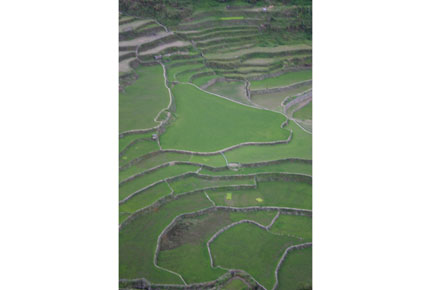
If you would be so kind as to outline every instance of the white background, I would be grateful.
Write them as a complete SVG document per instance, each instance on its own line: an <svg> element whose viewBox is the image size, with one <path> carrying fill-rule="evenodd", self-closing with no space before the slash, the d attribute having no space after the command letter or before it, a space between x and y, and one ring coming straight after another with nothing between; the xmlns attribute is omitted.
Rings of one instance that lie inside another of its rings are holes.
<svg viewBox="0 0 440 290"><path fill-rule="evenodd" d="M314 289L362 290L381 289L440 289L438 276L440 255L439 215L439 104L439 71L440 66L439 17L440 6L437 1L372 0L368 1L338 0L314 0L314 206ZM54 1L9 1L1 4L1 101L0 105L1 143L1 209L0 268L2 289L32 288L37 289L117 289L118 271L117 165L118 87L118 2L105 0L85 1Z"/></svg>

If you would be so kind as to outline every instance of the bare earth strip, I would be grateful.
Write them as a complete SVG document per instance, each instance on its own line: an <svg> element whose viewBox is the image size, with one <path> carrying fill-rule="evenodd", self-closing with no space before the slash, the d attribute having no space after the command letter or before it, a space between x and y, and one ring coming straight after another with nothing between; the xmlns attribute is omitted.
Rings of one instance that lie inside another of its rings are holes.
<svg viewBox="0 0 440 290"><path fill-rule="evenodd" d="M152 22L152 20L137 20L139 21L130 22L119 26L119 32L123 32L133 30L147 23Z"/></svg>
<svg viewBox="0 0 440 290"><path fill-rule="evenodd" d="M166 49L170 47L180 47L189 46L190 44L189 42L181 41L177 41L175 42L169 43L155 47L155 48L145 51L144 51L139 55L145 55L154 54Z"/></svg>
<svg viewBox="0 0 440 290"><path fill-rule="evenodd" d="M145 43L151 42L156 40L170 35L174 33L171 32L162 32L155 35L149 36L144 36L130 40L123 41L119 42L119 46L121 47L128 46L136 46Z"/></svg>
<svg viewBox="0 0 440 290"><path fill-rule="evenodd" d="M120 62L119 63L119 72L130 72L132 69L129 64L130 62L135 60L136 58L134 57L132 58L131 58L124 60Z"/></svg>
<svg viewBox="0 0 440 290"><path fill-rule="evenodd" d="M215 54L207 55L207 57L212 58L221 59L236 58L242 55L250 53L259 52L270 52L270 53L286 51L292 50L296 50L311 49L311 46L305 44L301 44L299 45L285 45L274 47L257 47L249 49L246 49L232 53L228 53L222 54L221 55Z"/></svg>

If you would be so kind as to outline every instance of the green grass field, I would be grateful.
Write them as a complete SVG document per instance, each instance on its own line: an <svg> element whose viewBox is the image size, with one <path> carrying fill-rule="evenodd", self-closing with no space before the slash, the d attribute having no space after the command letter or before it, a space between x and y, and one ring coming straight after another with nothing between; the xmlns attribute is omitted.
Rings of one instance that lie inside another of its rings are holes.
<svg viewBox="0 0 440 290"><path fill-rule="evenodd" d="M152 137L152 133L146 133L144 134L135 134L127 135L121 138L119 138L119 151L121 151L125 149L128 145L137 139L145 139L143 138L149 139Z"/></svg>
<svg viewBox="0 0 440 290"><path fill-rule="evenodd" d="M146 154L151 152L158 151L159 147L156 141L148 140L140 140L135 144L129 147L126 151L120 158L120 166L122 166L126 164L130 161L138 157L140 157Z"/></svg>
<svg viewBox="0 0 440 290"><path fill-rule="evenodd" d="M119 188L119 198L123 199L130 194L138 190L163 179L172 177L180 175L184 173L190 172L194 172L200 167L191 165L172 165L174 166L169 166L159 169L148 174L143 175L130 181L123 184Z"/></svg>
<svg viewBox="0 0 440 290"><path fill-rule="evenodd" d="M275 282L274 273L277 262L286 248L294 244L298 243L297 239L284 236L280 236L272 234L252 224L241 224L231 228L220 235L211 245L211 249L215 264L228 268L237 269L242 269L249 273L258 281L268 289L271 289Z"/></svg>
<svg viewBox="0 0 440 290"><path fill-rule="evenodd" d="M226 196L230 191L221 191L207 192L211 198L217 205L241 207L254 206L274 206L298 208L308 209L312 209L312 186L306 183L292 182L273 181L269 182L258 182L258 189L248 189L233 191L232 194L232 199L228 200ZM261 198L263 202L258 202L256 198Z"/></svg>
<svg viewBox="0 0 440 290"><path fill-rule="evenodd" d="M270 88L287 86L297 82L299 82L312 79L312 70L301 70L303 71L288 72L276 77L268 78L262 80L256 81L251 81L251 90L263 89Z"/></svg>
<svg viewBox="0 0 440 290"><path fill-rule="evenodd" d="M177 276L154 267L153 260L157 239L160 233L172 220L176 216L182 213L195 211L204 208L209 207L211 204L203 194L189 195L168 203L157 209L136 219L120 230L119 237L119 274L121 278L133 279L143 277L155 283L161 283L184 284Z"/></svg>
<svg viewBox="0 0 440 290"><path fill-rule="evenodd" d="M229 162L248 163L266 161L275 160L285 158L290 158L294 157L308 159L312 159L312 136L304 131L291 121L287 127L293 129L293 136L291 142L287 144L280 144L273 146L246 146L226 152L225 154Z"/></svg>
<svg viewBox="0 0 440 290"><path fill-rule="evenodd" d="M284 262L281 266L279 273L279 289L286 290L294 290L311 289L312 281L312 248L308 248L300 250L295 250L289 253Z"/></svg>
<svg viewBox="0 0 440 290"><path fill-rule="evenodd" d="M311 88L310 84L280 92L246 96L246 84L248 79L251 91L286 86L312 78L312 70L303 68L312 66L311 15L309 3L284 4L279 1L272 2L239 0L221 2L214 0L201 1L187 5L176 0L171 4L166 1L153 9L134 9L140 0L124 4L119 19L119 68L119 133L135 130L153 128L150 133L120 134L119 143L119 201L125 200L119 207L119 279L147 279L154 289L177 288L157 285L172 284L200 289L192 284L216 280L226 275L210 288L235 290L254 289L256 285L254 278L268 290L275 284L275 269L286 247L312 241L312 217L278 214L278 210L263 209L269 205L312 210L312 186L309 182L289 181L289 174L312 175L312 102L298 110L304 103L292 106L286 113L292 120L287 122L281 104L286 97L292 97ZM311 249L290 252L280 270L278 289L300 290L311 288ZM274 224L267 230L248 223L237 225L221 233L211 245L215 266L246 271L231 278L226 270L211 266L207 243L214 234L224 227L238 221L251 220L267 227L276 217ZM287 140L291 131L292 137L290 143L247 145L221 153L217 152L243 143ZM118 283L121 289L140 288L129 281L123 280ZM222 208L224 206L243 208L254 206L261 208L249 211ZM253 163L279 160L277 164L260 166ZM286 158L302 158L308 161L279 161ZM140 60L136 56L135 47L141 45ZM160 246L155 266L154 261L157 242ZM278 77L266 76L283 72ZM209 151L212 155L197 155ZM159 136L153 141L153 133ZM284 72L293 68L298 71ZM272 175L263 173L286 173Z"/></svg>
<svg viewBox="0 0 440 290"><path fill-rule="evenodd" d="M168 106L169 102L169 97L168 92L164 85L163 70L161 66L155 66L139 67L136 71L139 77L134 83L125 88L125 92L119 93L119 131L122 132L130 130L151 128L159 124L153 120L159 112L159 111Z"/></svg>
<svg viewBox="0 0 440 290"><path fill-rule="evenodd" d="M299 110L295 112L294 111L293 117L296 118L303 120L312 120L312 102L311 100L308 104Z"/></svg>
<svg viewBox="0 0 440 290"><path fill-rule="evenodd" d="M120 212L127 212L132 213L139 209L143 208L152 204L157 200L162 197L171 193L170 189L166 183L161 183L138 194L134 196L126 202L119 206Z"/></svg>
<svg viewBox="0 0 440 290"><path fill-rule="evenodd" d="M273 225L270 231L274 233L288 235L292 235L303 239L302 242L312 242L312 218L306 216L284 215L280 215L280 216Z"/></svg>
<svg viewBox="0 0 440 290"><path fill-rule="evenodd" d="M284 117L273 112L256 109L240 105L204 92L190 85L179 84L174 87L172 91L176 98L177 112L176 111L177 120L171 124L167 130L161 137L161 143L163 148L181 149L205 152L215 151L241 143L250 141L257 142L264 142L285 139L288 137L288 132L280 128L280 124L284 121Z"/></svg>

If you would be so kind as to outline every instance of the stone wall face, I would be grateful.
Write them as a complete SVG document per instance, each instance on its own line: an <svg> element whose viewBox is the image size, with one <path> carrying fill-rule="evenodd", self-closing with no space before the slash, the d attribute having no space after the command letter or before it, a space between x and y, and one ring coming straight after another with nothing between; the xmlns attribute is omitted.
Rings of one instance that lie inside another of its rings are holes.
<svg viewBox="0 0 440 290"><path fill-rule="evenodd" d="M312 80L307 80L307 81L295 83L291 85L283 87L279 87L266 89L258 90L251 90L251 96L259 95L264 94L269 94L279 92L287 91L291 89L312 84Z"/></svg>

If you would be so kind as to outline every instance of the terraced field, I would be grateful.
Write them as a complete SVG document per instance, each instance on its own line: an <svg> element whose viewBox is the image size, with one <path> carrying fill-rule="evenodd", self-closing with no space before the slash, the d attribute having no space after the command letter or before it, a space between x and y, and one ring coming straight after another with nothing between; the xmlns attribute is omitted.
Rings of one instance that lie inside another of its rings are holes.
<svg viewBox="0 0 440 290"><path fill-rule="evenodd" d="M119 20L120 48L119 181L119 268L121 289L183 289L188 286L194 289L311 289L312 219L312 100L311 40L296 29L292 20L299 15L299 7L274 5L266 7L260 6L215 4L208 9L201 7L179 21L164 22L160 19L121 14Z"/></svg>

